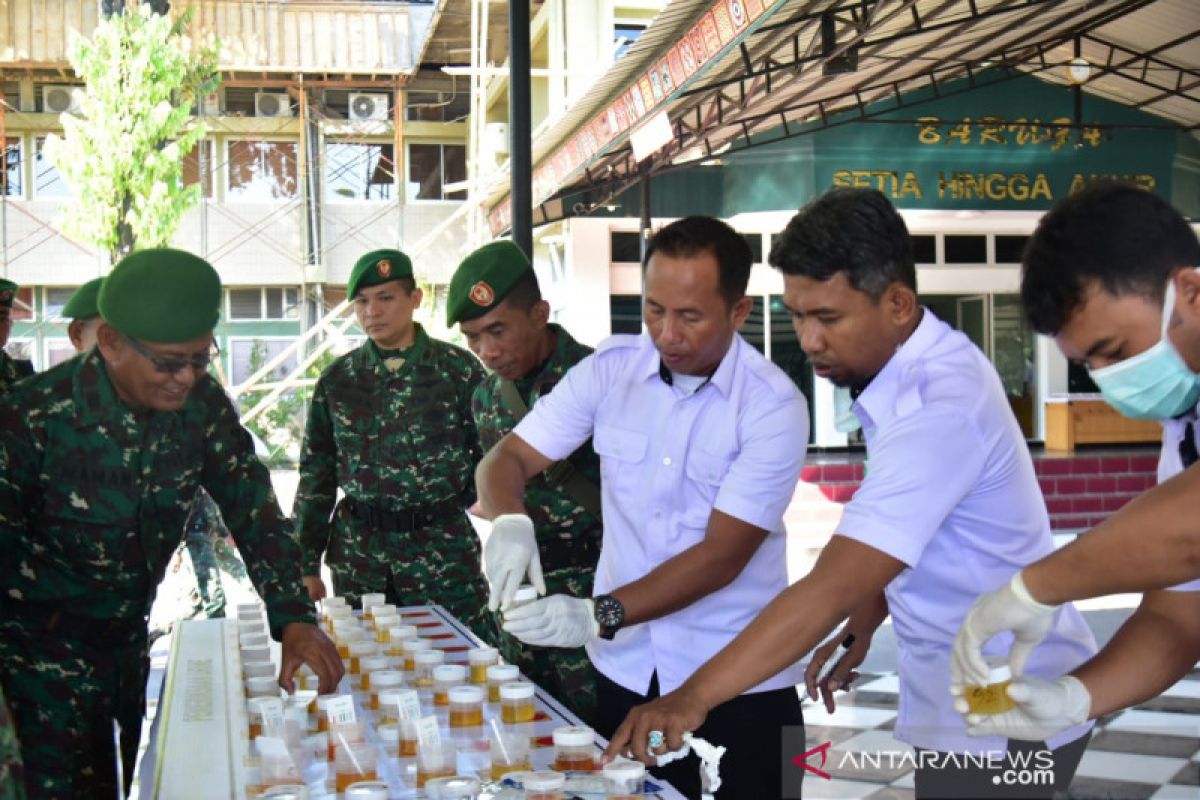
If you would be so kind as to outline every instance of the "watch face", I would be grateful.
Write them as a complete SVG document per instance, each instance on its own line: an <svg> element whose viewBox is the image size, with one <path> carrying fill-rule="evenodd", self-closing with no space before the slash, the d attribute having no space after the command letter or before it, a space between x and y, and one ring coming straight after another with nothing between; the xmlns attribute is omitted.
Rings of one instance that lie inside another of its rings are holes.
<svg viewBox="0 0 1200 800"><path fill-rule="evenodd" d="M624 622L624 608L620 601L611 596L604 596L596 599L595 612L597 623L606 628L619 628Z"/></svg>

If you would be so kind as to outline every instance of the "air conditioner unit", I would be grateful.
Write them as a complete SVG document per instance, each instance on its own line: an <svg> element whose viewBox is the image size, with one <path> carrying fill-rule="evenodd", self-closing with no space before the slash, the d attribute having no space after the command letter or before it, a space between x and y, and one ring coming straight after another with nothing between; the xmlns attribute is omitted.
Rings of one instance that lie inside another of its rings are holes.
<svg viewBox="0 0 1200 800"><path fill-rule="evenodd" d="M82 110L84 95L84 89L78 86L62 85L43 85L42 90L42 106L44 112L60 114L65 112L78 115Z"/></svg>
<svg viewBox="0 0 1200 800"><path fill-rule="evenodd" d="M255 92L255 117L293 117L290 95L286 92Z"/></svg>
<svg viewBox="0 0 1200 800"><path fill-rule="evenodd" d="M486 124L484 136L487 150L496 155L508 155L510 148L508 123L504 122L492 122Z"/></svg>
<svg viewBox="0 0 1200 800"><path fill-rule="evenodd" d="M389 96L385 93L349 93L348 115L351 120L389 120L388 104Z"/></svg>

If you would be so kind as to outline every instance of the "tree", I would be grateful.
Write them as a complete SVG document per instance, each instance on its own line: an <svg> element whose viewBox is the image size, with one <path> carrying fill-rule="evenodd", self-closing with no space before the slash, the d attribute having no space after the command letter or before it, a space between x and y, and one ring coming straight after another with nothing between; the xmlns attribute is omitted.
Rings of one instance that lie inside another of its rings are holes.
<svg viewBox="0 0 1200 800"><path fill-rule="evenodd" d="M192 117L190 109L219 83L216 44L193 50L186 33L191 17L190 9L173 22L145 3L126 5L122 11L102 19L90 40L77 36L72 40L69 57L74 71L87 84L80 115L62 114L63 137L49 136L45 151L75 193L76 201L63 223L68 234L106 250L115 261L137 248L161 246L169 242L184 212L199 200L201 187L184 185L182 175L183 159L207 133L203 121Z"/></svg>

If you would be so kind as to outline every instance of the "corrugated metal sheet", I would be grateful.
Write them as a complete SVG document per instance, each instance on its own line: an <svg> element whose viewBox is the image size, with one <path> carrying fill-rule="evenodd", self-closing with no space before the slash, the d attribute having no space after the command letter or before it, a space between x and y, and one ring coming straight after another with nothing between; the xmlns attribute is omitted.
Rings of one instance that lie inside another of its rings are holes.
<svg viewBox="0 0 1200 800"><path fill-rule="evenodd" d="M754 71L772 73L769 92L763 75L747 75L744 55L736 49L708 68L696 87L671 102L668 112L680 139L653 160L655 169L699 158L737 139L789 123L808 122L834 112L929 85L933 74L941 82L999 63L1057 83L1066 80L1062 65L1073 56L1073 36L1083 34L1083 55L1098 64L1122 65L1111 74L1096 70L1084 91L1145 110L1187 127L1200 126L1200 6L1195 0L1054 0L886 0L866 6L866 18L861 15L863 4L834 0L791 0L744 42ZM664 24L638 41L638 61L621 59L556 126L534 143L535 169L632 82L648 63L671 48L687 25L712 6L712 0L678 0L664 12ZM844 74L824 75L818 14L836 11L839 47L859 44L857 69ZM632 170L628 146L618 146L590 161L594 175ZM1154 52L1153 62L1137 56ZM1112 44L1128 50L1114 55ZM491 199L503 203L505 191Z"/></svg>
<svg viewBox="0 0 1200 800"><path fill-rule="evenodd" d="M196 10L191 34L198 42L215 37L222 42L221 67L226 70L276 73L409 74L414 70L411 21L406 3L251 0L193 0L173 3L171 13L177 15L189 6ZM0 0L0 66L66 68L71 33L90 35L98 21L97 0Z"/></svg>

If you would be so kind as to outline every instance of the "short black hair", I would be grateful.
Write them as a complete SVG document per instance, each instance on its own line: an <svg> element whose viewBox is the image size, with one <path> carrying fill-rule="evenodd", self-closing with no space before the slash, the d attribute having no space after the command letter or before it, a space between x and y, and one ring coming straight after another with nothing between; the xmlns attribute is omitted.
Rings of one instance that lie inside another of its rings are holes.
<svg viewBox="0 0 1200 800"><path fill-rule="evenodd" d="M850 286L878 302L887 288L897 281L916 292L916 272L911 239L903 219L885 196L877 190L862 188L834 188L805 205L791 220L772 246L767 262L786 275L797 275L820 281L829 280L839 273L845 273Z"/></svg>
<svg viewBox="0 0 1200 800"><path fill-rule="evenodd" d="M1060 332L1073 312L1080 306L1089 283L1097 280L1102 289L1114 295L1136 294L1161 303L1170 274L1179 267L1200 265L1200 242L1184 217L1159 196L1127 183L1100 182L1064 199L1042 217L1023 254L1020 294L1026 318L1037 333L1054 336Z"/></svg>
<svg viewBox="0 0 1200 800"><path fill-rule="evenodd" d="M523 274L505 296L503 302L522 311L529 311L538 302L543 299L535 272L530 268Z"/></svg>
<svg viewBox="0 0 1200 800"><path fill-rule="evenodd" d="M703 252L712 254L718 265L719 291L729 308L745 296L753 260L753 253L744 238L725 222L709 216L688 216L660 228L650 239L642 266L644 271L657 251L674 258L688 258Z"/></svg>

